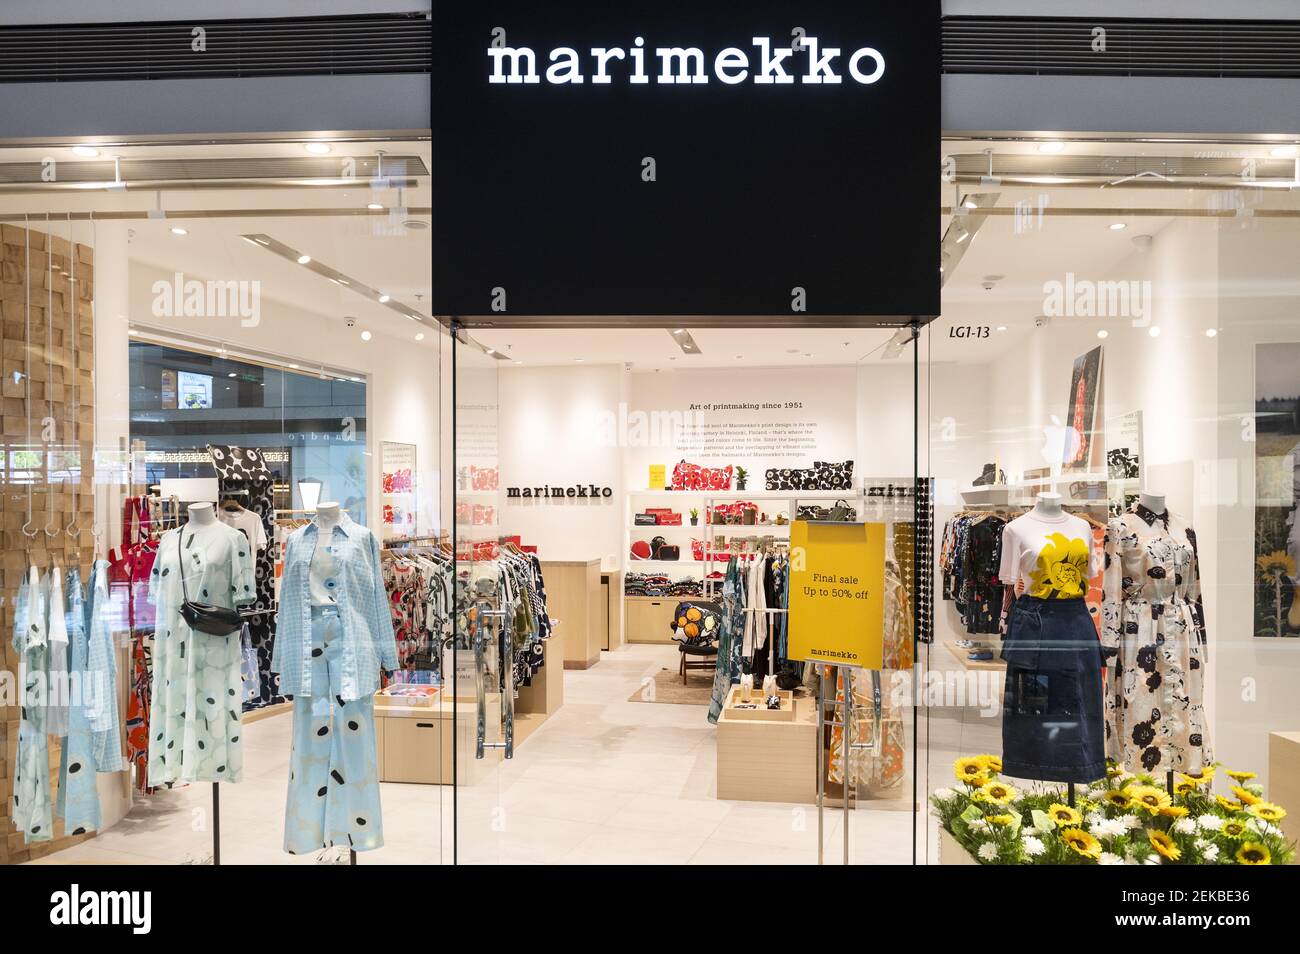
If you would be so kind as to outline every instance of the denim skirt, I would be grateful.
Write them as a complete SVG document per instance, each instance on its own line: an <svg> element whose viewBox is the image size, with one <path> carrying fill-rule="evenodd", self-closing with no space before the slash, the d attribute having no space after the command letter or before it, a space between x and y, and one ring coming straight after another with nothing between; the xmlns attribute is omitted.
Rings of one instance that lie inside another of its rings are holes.
<svg viewBox="0 0 1300 954"><path fill-rule="evenodd" d="M1021 779L1086 783L1106 777L1102 676L1103 658L1097 633L1084 599L1044 599L1020 595L1011 608L1000 657L1007 662L1003 720L1003 774Z"/></svg>

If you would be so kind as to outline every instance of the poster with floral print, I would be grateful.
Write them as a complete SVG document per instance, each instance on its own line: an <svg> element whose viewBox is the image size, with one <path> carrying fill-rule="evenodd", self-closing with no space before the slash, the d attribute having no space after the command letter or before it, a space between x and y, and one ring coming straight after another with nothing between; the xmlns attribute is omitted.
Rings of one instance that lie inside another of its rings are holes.
<svg viewBox="0 0 1300 954"><path fill-rule="evenodd" d="M1257 344L1255 360L1255 415L1253 419L1255 451L1255 499L1254 634L1260 637L1300 637L1300 445L1300 343Z"/></svg>

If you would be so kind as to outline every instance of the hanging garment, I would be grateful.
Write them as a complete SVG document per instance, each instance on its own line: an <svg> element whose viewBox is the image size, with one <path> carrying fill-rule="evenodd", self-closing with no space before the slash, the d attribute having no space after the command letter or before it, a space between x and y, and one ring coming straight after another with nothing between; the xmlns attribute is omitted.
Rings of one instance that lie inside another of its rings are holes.
<svg viewBox="0 0 1300 954"><path fill-rule="evenodd" d="M1138 503L1130 512L1112 520L1107 531L1102 640L1108 654L1113 654L1111 690L1107 703L1109 755L1131 771L1160 772L1174 769L1195 774L1213 762L1205 703L1204 685L1208 658L1195 531L1179 516L1167 513L1158 515Z"/></svg>
<svg viewBox="0 0 1300 954"><path fill-rule="evenodd" d="M103 559L92 564L91 580L85 603L85 630L87 637L87 674L96 689L86 711L92 737L92 752L96 769L100 773L121 771L125 768L120 739L120 720L113 635L115 621L109 587L109 563Z"/></svg>
<svg viewBox="0 0 1300 954"><path fill-rule="evenodd" d="M1000 657L1007 662L1003 710L1003 771L1006 776L1034 780L1087 783L1106 777L1105 738L1101 676L1102 651L1082 596L1070 600L1024 594L1011 607ZM1087 578L1066 574L1075 587Z"/></svg>
<svg viewBox="0 0 1300 954"><path fill-rule="evenodd" d="M284 850L294 855L337 845L361 851L383 847L383 836L372 693L346 700L342 694L351 687L339 606L317 606L310 609L311 627L309 657L314 694L294 696L290 779L286 804Z"/></svg>
<svg viewBox="0 0 1300 954"><path fill-rule="evenodd" d="M46 730L48 734L61 738L67 735L69 723L69 632L62 572L56 565L40 580L41 602L45 615L44 623L47 646L47 683Z"/></svg>
<svg viewBox="0 0 1300 954"><path fill-rule="evenodd" d="M148 782L149 719L152 690L152 644L155 621L155 608L149 598L149 588L159 543L153 536L156 527L149 499L142 496L124 500L121 547L110 555L112 559L108 566L108 584L111 601L111 630L125 629L129 634L129 679L126 709L126 760L133 769L135 788L143 794L150 794L155 790Z"/></svg>
<svg viewBox="0 0 1300 954"><path fill-rule="evenodd" d="M241 721L240 630L220 637L192 630L180 614L185 591L193 601L209 603L229 609L253 600L255 582L251 547L242 533L215 520L202 526L192 522L167 532L161 541L149 591L157 611L149 748L148 778L150 786L207 781L239 781L242 771ZM185 561L183 587L181 576L181 560Z"/></svg>
<svg viewBox="0 0 1300 954"><path fill-rule="evenodd" d="M151 794L156 790L148 781L150 706L152 691L152 636L141 633L133 633L131 637L130 654L130 666L126 726L126 759L134 771L134 785L141 794Z"/></svg>
<svg viewBox="0 0 1300 954"><path fill-rule="evenodd" d="M379 544L375 534L343 513L339 522L329 530L329 540L322 540L319 517L291 533L285 544L285 565L275 629L277 634L271 668L279 677L279 690L287 696L314 696L323 692L313 681L316 671L312 664L312 627L311 568L317 546L333 548L332 557L339 568L339 574L324 581L338 608L344 638L339 650L337 693L345 702L368 697L381 687L380 670L398 669L397 645L388 600L384 589Z"/></svg>
<svg viewBox="0 0 1300 954"><path fill-rule="evenodd" d="M254 598L248 608L247 618L252 644L257 653L260 682L259 692L255 701L244 705L244 709L254 709L282 702L284 697L272 668L275 634L275 555L271 546L257 547L258 539L254 539ZM217 476L221 493L237 488L248 492L246 507L262 524L263 531L260 539L271 540L276 530L274 502L274 476L258 449L228 445L207 445Z"/></svg>
<svg viewBox="0 0 1300 954"><path fill-rule="evenodd" d="M743 657L745 578L736 557L732 556L729 560L721 589L723 612L711 699L707 719L712 724L716 724L725 704L731 686L739 682Z"/></svg>
<svg viewBox="0 0 1300 954"><path fill-rule="evenodd" d="M766 649L768 629L766 591L764 578L766 560L754 561L747 566L745 607L747 611L743 618L743 641L742 652L745 658L752 661L756 655Z"/></svg>
<svg viewBox="0 0 1300 954"><path fill-rule="evenodd" d="M894 788L902 782L905 768L906 736L903 713L893 702L891 689L895 672L913 668L914 617L911 600L897 563L890 559L885 566L885 587L882 671L851 670L854 714L853 723L853 743L874 742L875 709L878 698L881 717L878 748L862 748L851 744L849 751L850 778L862 794ZM828 757L828 779L837 784L844 784L844 734L842 726L834 726ZM836 702L842 705L845 691L842 667L837 677Z"/></svg>
<svg viewBox="0 0 1300 954"><path fill-rule="evenodd" d="M99 829L101 823L100 806L96 784L96 763L90 714L101 692L113 690L96 681L90 670L86 609L78 570L70 567L61 596L66 602L67 633L69 642L69 671L74 677L71 683L75 690L69 695L68 731L61 747L57 800L55 807L56 816L63 819L65 832L73 835Z"/></svg>
<svg viewBox="0 0 1300 954"><path fill-rule="evenodd" d="M15 598L15 617L12 641L18 660L19 685L21 689L18 749L14 775L11 816L15 828L22 832L25 843L51 840L53 831L46 707L47 647L45 628L45 609L38 571L33 567L25 577Z"/></svg>

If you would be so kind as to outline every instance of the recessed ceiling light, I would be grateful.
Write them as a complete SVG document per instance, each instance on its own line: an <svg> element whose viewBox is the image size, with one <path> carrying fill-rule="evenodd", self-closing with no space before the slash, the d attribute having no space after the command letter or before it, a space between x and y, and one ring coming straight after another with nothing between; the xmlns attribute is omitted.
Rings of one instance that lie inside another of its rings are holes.
<svg viewBox="0 0 1300 954"><path fill-rule="evenodd" d="M256 242L264 246L269 246L269 242L265 239L260 237L253 240Z"/></svg>
<svg viewBox="0 0 1300 954"><path fill-rule="evenodd" d="M575 358L575 362L579 363L583 363L585 359L581 358Z"/></svg>
<svg viewBox="0 0 1300 954"><path fill-rule="evenodd" d="M1277 146L1271 150L1271 156L1279 158L1287 158L1296 157L1298 152L1297 144Z"/></svg>
<svg viewBox="0 0 1300 954"><path fill-rule="evenodd" d="M331 148L327 143L321 142L309 142L304 145L305 150L310 153L317 155L322 155L330 153Z"/></svg>
<svg viewBox="0 0 1300 954"><path fill-rule="evenodd" d="M978 202L973 197L969 196L963 201L962 205L967 209L978 209Z"/></svg>
<svg viewBox="0 0 1300 954"><path fill-rule="evenodd" d="M1037 148L1040 153L1049 154L1061 153L1065 148L1065 143L1058 141L1047 141L1039 144Z"/></svg>
<svg viewBox="0 0 1300 954"><path fill-rule="evenodd" d="M313 261L309 255L304 254L297 257L297 263L301 265L305 265Z"/></svg>
<svg viewBox="0 0 1300 954"><path fill-rule="evenodd" d="M129 330L128 334L133 335L138 335L139 331L133 328Z"/></svg>
<svg viewBox="0 0 1300 954"><path fill-rule="evenodd" d="M1100 339L1104 339L1108 337L1109 332L1105 329L1097 330L1097 337Z"/></svg>
<svg viewBox="0 0 1300 954"><path fill-rule="evenodd" d="M381 204L376 202L372 202L367 204L367 209L376 211L380 210L384 210L385 207Z"/></svg>
<svg viewBox="0 0 1300 954"><path fill-rule="evenodd" d="M1205 333L1207 337L1212 338L1217 337L1217 329L1211 328L1207 329Z"/></svg>
<svg viewBox="0 0 1300 954"><path fill-rule="evenodd" d="M355 383L359 383L361 380L360 376L359 378L354 376L349 378L350 381Z"/></svg>
<svg viewBox="0 0 1300 954"><path fill-rule="evenodd" d="M413 320L419 321L421 320L419 316L413 313L409 313L407 316Z"/></svg>
<svg viewBox="0 0 1300 954"><path fill-rule="evenodd" d="M1126 229L1126 223L1117 222L1112 224L1108 228L1113 231L1118 231Z"/></svg>
<svg viewBox="0 0 1300 954"><path fill-rule="evenodd" d="M362 331L360 336L363 341L370 341L372 337L372 333L368 330Z"/></svg>
<svg viewBox="0 0 1300 954"><path fill-rule="evenodd" d="M72 153L78 157L87 158L97 157L100 153L96 148L89 146L79 145L71 148Z"/></svg>
<svg viewBox="0 0 1300 954"><path fill-rule="evenodd" d="M517 365L521 365L524 363L520 360L516 360L514 363Z"/></svg>
<svg viewBox="0 0 1300 954"><path fill-rule="evenodd" d="M235 378L237 377L237 373L235 372L229 372L228 375L229 378Z"/></svg>
<svg viewBox="0 0 1300 954"><path fill-rule="evenodd" d="M1159 336L1161 332L1160 326L1151 326L1148 331L1149 336L1154 338Z"/></svg>
<svg viewBox="0 0 1300 954"><path fill-rule="evenodd" d="M291 369L299 369L300 365L296 363L292 363L287 366Z"/></svg>
<svg viewBox="0 0 1300 954"><path fill-rule="evenodd" d="M424 332L418 332L415 336L415 341L420 341L424 340L425 336Z"/></svg>
<svg viewBox="0 0 1300 954"><path fill-rule="evenodd" d="M485 352L489 355L496 355L496 350L492 348L487 348Z"/></svg>
<svg viewBox="0 0 1300 954"><path fill-rule="evenodd" d="M188 230L182 227L172 227L170 230L172 234L180 236L189 235Z"/></svg>
<svg viewBox="0 0 1300 954"><path fill-rule="evenodd" d="M996 330L999 332L1004 332L1007 330L1007 326L997 326Z"/></svg>
<svg viewBox="0 0 1300 954"><path fill-rule="evenodd" d="M386 303L391 300L389 295L385 294L381 294L377 300L381 303Z"/></svg>
<svg viewBox="0 0 1300 954"><path fill-rule="evenodd" d="M338 278L334 278L334 281L338 284L343 286L347 286L350 284L346 279Z"/></svg>

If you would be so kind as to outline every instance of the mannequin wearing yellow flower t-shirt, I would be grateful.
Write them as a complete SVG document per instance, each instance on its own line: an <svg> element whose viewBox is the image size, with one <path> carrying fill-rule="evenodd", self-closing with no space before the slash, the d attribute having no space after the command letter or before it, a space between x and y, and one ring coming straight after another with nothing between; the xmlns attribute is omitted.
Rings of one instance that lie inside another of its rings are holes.
<svg viewBox="0 0 1300 954"><path fill-rule="evenodd" d="M1016 778L1065 782L1090 782L1105 776L1100 643L1085 601L1090 580L1100 570L1104 552L1094 545L1093 525L1061 508L1059 493L1041 493L1032 511L1008 523L1003 531L999 576L1011 600L1001 651L1007 667L1003 719L1003 757L1005 774Z"/></svg>

